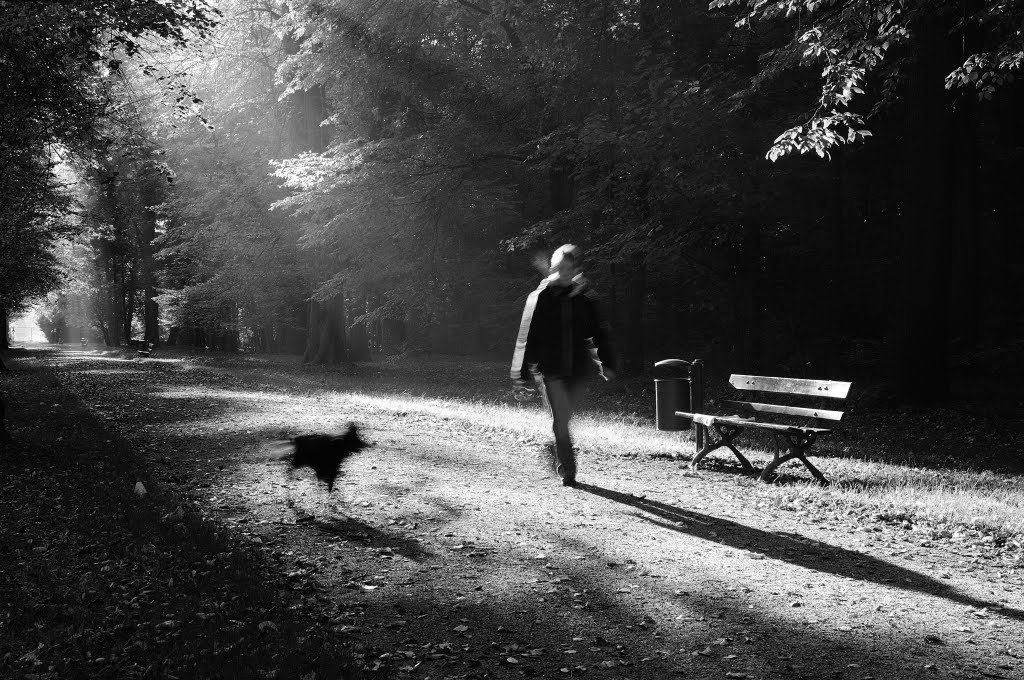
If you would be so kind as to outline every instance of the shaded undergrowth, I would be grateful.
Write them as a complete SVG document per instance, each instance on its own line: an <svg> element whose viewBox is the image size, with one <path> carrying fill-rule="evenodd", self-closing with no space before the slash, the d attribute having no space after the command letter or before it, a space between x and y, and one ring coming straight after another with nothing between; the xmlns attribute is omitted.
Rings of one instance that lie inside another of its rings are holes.
<svg viewBox="0 0 1024 680"><path fill-rule="evenodd" d="M339 636L327 635L314 614L294 605L287 581L264 554L192 511L184 510L174 495L159 490L142 469L142 462L47 373L28 362L17 362L15 372L3 380L4 397L17 406L8 413L15 441L0 451L0 597L0 676L30 678L188 678L359 677L351 668L351 650ZM142 497L134 490L138 480L149 490Z"/></svg>

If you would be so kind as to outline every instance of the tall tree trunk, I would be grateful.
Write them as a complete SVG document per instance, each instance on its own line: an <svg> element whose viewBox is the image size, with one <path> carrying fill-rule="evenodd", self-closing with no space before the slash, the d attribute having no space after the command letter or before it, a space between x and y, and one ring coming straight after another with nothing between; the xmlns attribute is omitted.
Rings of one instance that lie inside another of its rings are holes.
<svg viewBox="0 0 1024 680"><path fill-rule="evenodd" d="M238 307L233 301L224 301L221 306L220 317L211 334L213 338L211 342L212 348L220 351L231 352L237 351L239 346L238 319Z"/></svg>
<svg viewBox="0 0 1024 680"><path fill-rule="evenodd" d="M354 361L371 361L371 356L369 342L369 336L366 325L363 320L353 324L349 331L349 360ZM360 305L364 313L366 313L367 301L363 300ZM353 302L354 307L360 303Z"/></svg>
<svg viewBox="0 0 1024 680"><path fill-rule="evenodd" d="M894 383L901 397L909 401L930 401L944 399L949 395L949 354L953 213L949 201L958 190L943 139L952 128L951 109L952 98L943 87L942 75L950 71L948 27L934 24L921 26L917 60L908 76L907 110L905 136L905 199L902 228L901 286L896 292L900 303L894 311L895 330L891 361Z"/></svg>
<svg viewBox="0 0 1024 680"><path fill-rule="evenodd" d="M404 341L404 350L414 352L422 351L429 347L430 340L429 327L424 315L421 310L415 307L411 307L406 312L406 317L404 321L405 334Z"/></svg>
<svg viewBox="0 0 1024 680"><path fill-rule="evenodd" d="M823 378L842 378L842 365L843 312L848 308L846 294L846 219L844 182L845 166L845 157L841 148L833 152L832 168L833 172L833 207L830 263L827 276L827 299L823 301L824 308L828 310L828 322L829 330L825 352Z"/></svg>
<svg viewBox="0 0 1024 680"><path fill-rule="evenodd" d="M296 304L291 311L290 322L277 325L277 334L280 339L279 343L283 352L294 355L303 355L307 342L307 334L306 325L308 321L308 311L307 306Z"/></svg>
<svg viewBox="0 0 1024 680"><path fill-rule="evenodd" d="M110 266L113 268L111 283L108 290L110 298L106 323L108 330L109 346L119 346L122 342L121 330L122 328L120 312L121 302L120 297L117 293L119 287L116 278L116 265L112 262Z"/></svg>
<svg viewBox="0 0 1024 680"><path fill-rule="evenodd" d="M142 285L144 328L144 342L158 344L160 339L159 326L159 309L156 300L156 271L153 255L153 242L156 236L156 214L151 210L151 206L144 206L140 229L140 254Z"/></svg>
<svg viewBox="0 0 1024 680"><path fill-rule="evenodd" d="M369 339L365 324L362 321L352 326L349 336L350 343L349 350L349 359L352 361L371 361L371 356L369 344Z"/></svg>
<svg viewBox="0 0 1024 680"><path fill-rule="evenodd" d="M738 264L736 268L733 290L736 330L736 352L739 365L742 371L756 372L760 370L763 358L763 334L760 304L762 278L761 274L762 248L761 230L758 216L749 214L744 217Z"/></svg>
<svg viewBox="0 0 1024 680"><path fill-rule="evenodd" d="M307 329L307 346L302 362L334 366L349 361L349 355L345 332L345 318L343 296L340 294L325 302L310 301L309 306L309 313Z"/></svg>
<svg viewBox="0 0 1024 680"><path fill-rule="evenodd" d="M265 323L258 328L258 333L261 341L260 352L269 354L278 352L277 339L274 333L273 325L269 323Z"/></svg>
<svg viewBox="0 0 1024 680"><path fill-rule="evenodd" d="M120 323L121 323L123 341L128 342L132 341L132 331L134 311L133 298L134 298L133 291L123 289L121 295L122 302ZM124 284L126 288L128 284L126 280Z"/></svg>
<svg viewBox="0 0 1024 680"><path fill-rule="evenodd" d="M574 170L572 161L565 159L560 159L553 162L548 172L550 206L552 213L557 213L571 208L574 203L575 193Z"/></svg>
<svg viewBox="0 0 1024 680"><path fill-rule="evenodd" d="M381 344L383 352L390 353L398 351L406 340L406 325L403 319L383 318L381 324Z"/></svg>
<svg viewBox="0 0 1024 680"><path fill-rule="evenodd" d="M955 99L956 138L954 167L957 173L956 182L955 231L956 255L952 267L953 309L957 310L957 325L955 337L964 349L974 348L979 343L989 288L988 281L988 267L983 265L982 258L988 235L988 225L983 211L980 190L979 147L975 127L978 100L974 88L957 88ZM969 24L962 42L960 60L983 48L979 27ZM964 4L964 13L980 10L981 0L970 0Z"/></svg>
<svg viewBox="0 0 1024 680"><path fill-rule="evenodd" d="M645 353L644 311L646 294L646 262L641 255L629 262L629 274L624 289L623 308L624 312L623 325L623 367L626 373L637 376L643 372Z"/></svg>
<svg viewBox="0 0 1024 680"><path fill-rule="evenodd" d="M613 261L609 263L608 290L606 308L609 322L614 330L622 328L622 320L620 317L620 310L618 302L618 283L616 263Z"/></svg>

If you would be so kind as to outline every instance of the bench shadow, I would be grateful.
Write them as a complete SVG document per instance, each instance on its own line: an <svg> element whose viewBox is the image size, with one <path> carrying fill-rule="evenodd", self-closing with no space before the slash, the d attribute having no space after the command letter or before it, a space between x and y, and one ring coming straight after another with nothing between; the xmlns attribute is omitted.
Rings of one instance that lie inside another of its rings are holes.
<svg viewBox="0 0 1024 680"><path fill-rule="evenodd" d="M754 470L744 469L732 455L717 451L701 461L695 472L709 472L757 480L765 464L755 456L749 456ZM778 486L791 486L799 484L820 484L799 461L793 460L785 463L774 471L767 483ZM890 479L874 479L850 476L838 476L834 473L830 473L826 466L818 466L829 481L829 487L861 491L880 488L892 488L893 484ZM868 460L868 457L857 457L846 454L820 452L816 451L812 456L828 460L833 459ZM651 457L677 462L688 466L694 454L688 453L675 457L668 455L656 455ZM951 473L956 471L949 467L921 466L921 477L925 477L928 473L937 474ZM897 466L903 463L892 463Z"/></svg>
<svg viewBox="0 0 1024 680"><path fill-rule="evenodd" d="M984 608L1003 616L1024 622L1024 611L964 595L943 582L880 559L795 534L779 534L758 529L726 519L679 508L668 504L584 483L578 483L576 489L634 508L664 521L641 515L636 516L660 527L762 555L766 558L783 561L805 568L842 577L928 594L979 609Z"/></svg>

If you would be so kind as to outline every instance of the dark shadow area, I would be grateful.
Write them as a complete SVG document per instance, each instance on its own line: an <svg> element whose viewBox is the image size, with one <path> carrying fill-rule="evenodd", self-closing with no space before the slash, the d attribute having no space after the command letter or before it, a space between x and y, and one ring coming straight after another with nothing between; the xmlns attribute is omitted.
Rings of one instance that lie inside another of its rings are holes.
<svg viewBox="0 0 1024 680"><path fill-rule="evenodd" d="M0 642L0 677L138 678L191 677L224 678L263 677L269 670L287 677L368 678L352 664L350 643L313 622L308 613L281 598L291 587L283 565L227 528L202 516L152 482L136 448L111 434L102 421L78 404L46 370L20 362L16 370L2 385L21 405L11 418L17 438L0 456L0 562L0 604L8 615ZM41 402L55 407L29 409L27 405ZM144 496L133 490L140 480L146 488Z"/></svg>
<svg viewBox="0 0 1024 680"><path fill-rule="evenodd" d="M296 523L297 527L305 526L314 529L323 535L332 537L341 538L348 542L360 541L369 544L376 543L388 547L396 553L419 563L432 554L424 549L420 543L396 534L386 532L351 517L326 519L314 518Z"/></svg>
<svg viewBox="0 0 1024 680"><path fill-rule="evenodd" d="M637 517L669 530L688 534L698 538L761 554L768 558L783 561L809 569L844 577L932 595L978 609L985 608L1012 619L1024 622L1024 611L965 596L940 581L871 556L800 536L787 535L759 530L727 519L716 517L589 484L579 483L577 489L642 511L666 521L660 521L641 515Z"/></svg>
<svg viewBox="0 0 1024 680"><path fill-rule="evenodd" d="M750 606L742 595L700 592L677 596L674 583L652 580L635 589L615 590L593 570L605 568L566 559L543 566L523 566L527 573L515 576L524 585L516 592L451 603L443 589L426 583L383 601L369 601L356 621L377 626L373 634L361 637L375 654L426 648L442 651L463 649L465 654L436 654L423 673L445 677L489 677L505 668L511 677L575 677L576 673L599 678L646 677L791 677L808 679L868 676L903 679L920 678L921 657L935 663L937 652L930 642L900 630L879 643L873 635L824 629ZM591 552L593 546L554 531L544 538L570 551ZM943 648L944 661L952 667L977 667L976 660L950 648ZM389 629L387 622L397 616L404 620L423 617L428 624ZM545 607L537 605L537 596L562 614L557 617L543 617ZM840 671L851 666L859 670L853 676ZM632 583L637 577L623 576L618 583Z"/></svg>

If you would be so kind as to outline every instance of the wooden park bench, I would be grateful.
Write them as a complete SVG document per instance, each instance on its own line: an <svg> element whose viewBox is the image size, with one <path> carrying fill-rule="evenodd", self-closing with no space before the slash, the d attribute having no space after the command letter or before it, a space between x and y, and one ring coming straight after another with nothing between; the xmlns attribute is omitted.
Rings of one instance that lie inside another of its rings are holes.
<svg viewBox="0 0 1024 680"><path fill-rule="evenodd" d="M807 405L798 406L764 403L756 401L721 400L722 404L738 412L732 415L713 415L680 411L675 414L683 418L689 418L708 431L704 445L697 444L699 449L689 465L694 468L712 451L724 447L730 449L744 469L753 471L753 467L737 448L734 441L746 429L758 429L768 431L774 435L776 443L773 460L760 472L759 479L766 482L780 465L794 459L800 460L818 481L827 486L828 480L807 460L808 451L820 437L830 434L833 430L821 426L824 421L840 421L844 412ZM729 381L737 390L785 395L789 395L786 401L808 402L846 399L852 382L743 375L733 374ZM788 445L788 453L780 456L779 438L785 439ZM718 441L711 441L710 429L717 433Z"/></svg>
<svg viewBox="0 0 1024 680"><path fill-rule="evenodd" d="M149 342L144 344L142 349L137 352L138 356L144 358L149 357L155 348L155 343Z"/></svg>

